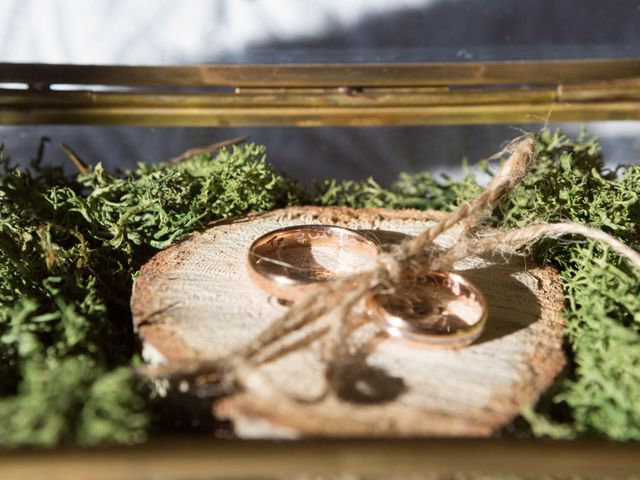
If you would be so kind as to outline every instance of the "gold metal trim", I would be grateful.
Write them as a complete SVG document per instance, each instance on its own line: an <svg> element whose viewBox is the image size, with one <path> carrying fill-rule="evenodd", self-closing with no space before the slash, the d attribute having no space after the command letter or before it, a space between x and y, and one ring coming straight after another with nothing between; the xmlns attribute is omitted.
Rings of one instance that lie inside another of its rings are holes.
<svg viewBox="0 0 640 480"><path fill-rule="evenodd" d="M359 65L224 65L169 67L148 67L0 64L0 82L19 82L30 85L30 90L0 90L0 124L70 124L169 126L360 126L454 124L537 123L548 121L640 120L640 59L621 60L600 60L482 63ZM78 85L75 91L50 90L50 86L62 83ZM185 92L184 87L195 88L195 92Z"/></svg>
<svg viewBox="0 0 640 480"><path fill-rule="evenodd" d="M61 448L49 450L22 450L0 454L0 477L27 480L108 479L128 480L147 478L177 479L250 478L275 478L340 474L360 475L369 478L387 478L391 476L417 476L464 474L512 474L533 477L544 475L627 477L635 475L640 471L640 443L612 443L592 441L520 441L512 439L493 440L399 439L375 440L313 440L285 441L189 440L177 439L158 441L139 446L102 448Z"/></svg>
<svg viewBox="0 0 640 480"><path fill-rule="evenodd" d="M109 85L156 87L218 87L222 86L245 87L391 87L461 85L548 84L640 78L640 59L597 59L593 60L567 60L533 61L384 64L307 64L239 65L235 64L176 66L122 66L0 63L0 82L24 82L30 84L56 84Z"/></svg>
<svg viewBox="0 0 640 480"><path fill-rule="evenodd" d="M93 125L179 126L200 127L257 126L297 126L302 127L345 126L429 125L542 123L549 121L640 120L640 101L628 102L512 104L452 106L348 108L344 107L298 108L252 107L236 108L195 108L181 107L169 108L121 107L69 108L65 107L29 108L0 108L0 124L17 125L58 124Z"/></svg>

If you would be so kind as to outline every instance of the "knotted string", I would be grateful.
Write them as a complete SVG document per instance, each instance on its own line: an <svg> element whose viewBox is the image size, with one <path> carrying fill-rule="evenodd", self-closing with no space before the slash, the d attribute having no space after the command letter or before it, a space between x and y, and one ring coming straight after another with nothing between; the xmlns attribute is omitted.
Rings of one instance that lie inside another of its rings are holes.
<svg viewBox="0 0 640 480"><path fill-rule="evenodd" d="M405 272L426 268L434 270L451 269L456 262L470 256L499 251L513 253L543 238L556 238L563 235L576 234L602 242L630 261L633 266L640 269L640 254L604 232L575 223L561 223L543 224L501 232L485 229L471 233L493 208L526 177L535 161L535 141L531 136L515 140L493 158L508 157L499 172L477 198L463 204L415 237L410 238L375 258L363 272L319 284L317 289L295 302L287 312L256 337L230 355L220 358L186 363L176 362L166 366L147 368L142 372L150 378L188 378L219 382L286 402L310 402L324 398L328 392L328 385L322 394L311 399L295 397L277 388L257 367L279 356L279 343L293 332L298 332L332 312L330 325L312 331L304 337L312 341L322 336L325 342L324 355L328 365L338 356L354 326L349 313L365 296L382 288L393 288ZM434 239L453 227L461 227L459 238L452 247L445 249L434 245ZM303 338L294 345L293 350L306 344Z"/></svg>

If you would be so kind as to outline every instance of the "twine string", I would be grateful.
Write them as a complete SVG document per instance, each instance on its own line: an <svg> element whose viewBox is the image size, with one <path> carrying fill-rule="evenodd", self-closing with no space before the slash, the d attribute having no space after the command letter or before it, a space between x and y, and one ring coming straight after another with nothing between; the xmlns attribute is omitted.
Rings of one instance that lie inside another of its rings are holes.
<svg viewBox="0 0 640 480"><path fill-rule="evenodd" d="M293 332L297 332L331 313L328 328L312 331L313 338L324 335L324 354L329 365L341 352L353 326L348 320L353 309L367 294L371 294L382 288L393 288L405 271L426 268L437 270L451 269L456 262L470 256L499 251L513 253L543 238L557 238L564 235L576 234L602 242L630 261L633 266L640 269L640 254L605 232L575 223L559 223L543 224L501 232L483 230L475 231L480 221L510 192L525 178L535 161L535 140L528 136L515 139L491 159L508 157L498 173L481 193L470 202L466 202L415 237L405 240L390 252L378 255L363 272L325 282L292 305L290 309L256 337L230 355L222 358L185 363L177 362L170 365L145 369L142 373L151 378L207 378L211 381L233 382L238 387L281 402L313 402L325 397L329 389L327 384L322 393L312 398L302 398L284 391L275 385L257 366L278 356L279 343ZM463 228L458 241L449 248L436 247L433 240L454 226ZM299 342L291 348L301 347L305 342Z"/></svg>

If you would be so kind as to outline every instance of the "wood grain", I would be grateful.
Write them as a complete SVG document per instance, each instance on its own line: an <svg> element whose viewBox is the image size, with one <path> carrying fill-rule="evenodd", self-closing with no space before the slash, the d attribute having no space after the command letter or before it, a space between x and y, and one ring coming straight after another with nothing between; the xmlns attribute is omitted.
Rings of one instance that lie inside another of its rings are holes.
<svg viewBox="0 0 640 480"><path fill-rule="evenodd" d="M309 402L282 401L251 388L215 401L214 414L232 420L237 436L246 437L359 436L488 436L512 420L524 406L532 403L549 387L566 362L563 351L562 289L556 271L528 265L523 257L469 258L455 266L484 292L489 305L489 318L486 331L473 345L459 350L427 350L381 334L360 307L354 313L362 320L349 339L349 352L328 365L319 339L278 357L259 369L279 389L298 397L309 398ZM142 270L134 286L132 304L135 326L143 342L145 359L153 364L216 357L228 354L262 331L288 308L253 286L244 268L248 246L256 237L273 229L296 224L328 223L375 232L386 246L409 235L415 235L441 214L434 212L350 209L341 207L297 207L220 222L157 254ZM441 246L456 242L456 231L437 238ZM328 383L330 393L318 401L310 401L321 394Z"/></svg>

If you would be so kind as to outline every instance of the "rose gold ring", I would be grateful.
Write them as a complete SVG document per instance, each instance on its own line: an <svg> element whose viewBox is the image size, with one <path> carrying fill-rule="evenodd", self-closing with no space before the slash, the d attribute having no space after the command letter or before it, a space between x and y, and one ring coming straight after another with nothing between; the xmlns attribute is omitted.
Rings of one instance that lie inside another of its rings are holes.
<svg viewBox="0 0 640 480"><path fill-rule="evenodd" d="M460 348L468 345L478 338L484 329L488 317L486 301L480 291L469 281L460 275L446 272L425 270L405 276L391 291L367 295L366 302L369 314L388 334L422 345L446 348Z"/></svg>
<svg viewBox="0 0 640 480"><path fill-rule="evenodd" d="M379 243L375 239L351 229L328 225L298 225L272 231L256 239L249 248L247 265L250 278L260 288L282 300L294 300L307 293L317 286L319 282L323 282L356 273L359 267L365 266L370 258L378 255L381 251Z"/></svg>

